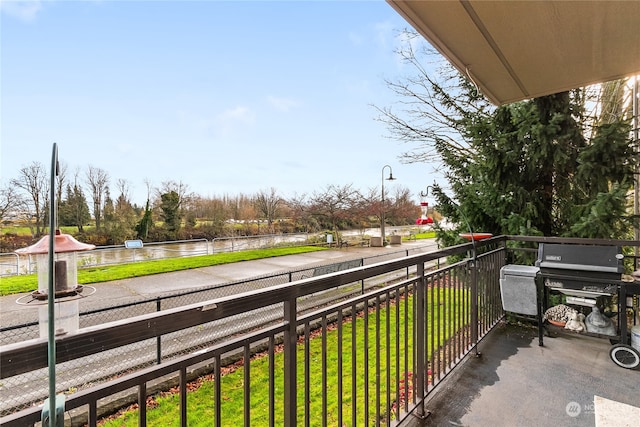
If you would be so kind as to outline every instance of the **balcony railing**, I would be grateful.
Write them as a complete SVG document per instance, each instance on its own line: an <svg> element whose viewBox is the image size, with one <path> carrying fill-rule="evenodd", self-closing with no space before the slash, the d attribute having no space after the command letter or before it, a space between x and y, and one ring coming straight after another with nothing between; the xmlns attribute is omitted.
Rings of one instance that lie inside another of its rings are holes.
<svg viewBox="0 0 640 427"><path fill-rule="evenodd" d="M173 386L177 394L176 405L165 416L185 426L192 422L187 391L190 382L205 376L211 387L210 405L206 410L209 425L394 425L413 415L425 415L424 400L466 355L477 350L477 344L503 317L499 284L500 270L510 258L528 256L527 248L518 253L506 248L509 241L515 240L535 251L536 240L501 236L478 242L415 255L211 300L82 329L76 334L60 337L56 342L58 364L81 361L87 367L113 350L193 328L208 330L222 328L232 320L249 316L264 316L265 311L277 311L281 316L260 329L218 339L202 349L66 395L65 410L73 425L97 425L98 420L129 404L137 403L138 425L152 424L152 409L147 409L148 397ZM4 382L47 365L46 340L36 339L0 347L0 378ZM345 291L346 298L303 311L299 309L307 300L320 293L344 291L374 277L395 277L358 296ZM41 421L41 407L32 407L1 418L0 424L7 427L31 425ZM457 256L461 261L430 270L431 260ZM228 413L230 395L243 410L233 414ZM232 389L231 378L240 375L240 390ZM58 393L69 389L66 384Z"/></svg>

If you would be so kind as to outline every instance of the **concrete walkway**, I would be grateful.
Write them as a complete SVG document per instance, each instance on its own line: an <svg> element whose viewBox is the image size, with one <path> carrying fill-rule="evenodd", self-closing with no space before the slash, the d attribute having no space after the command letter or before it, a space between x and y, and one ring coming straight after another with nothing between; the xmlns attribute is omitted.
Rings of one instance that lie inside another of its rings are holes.
<svg viewBox="0 0 640 427"><path fill-rule="evenodd" d="M425 404L431 413L425 420L412 419L406 427L447 426L473 427L478 426L506 427L519 426L634 427L640 426L639 390L640 371L624 369L615 365L609 358L610 344L608 340L570 334L545 338L543 348L537 344L537 327L509 325L502 323L479 344L482 356L478 358L471 355L441 383Z"/></svg>

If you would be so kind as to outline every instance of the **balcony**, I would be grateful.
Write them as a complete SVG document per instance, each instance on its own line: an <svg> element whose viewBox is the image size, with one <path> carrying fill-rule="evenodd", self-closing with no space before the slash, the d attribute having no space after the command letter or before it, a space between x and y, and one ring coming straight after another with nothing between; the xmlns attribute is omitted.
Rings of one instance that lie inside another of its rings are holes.
<svg viewBox="0 0 640 427"><path fill-rule="evenodd" d="M640 246L640 242L512 237L500 236L494 238L364 266L191 304L124 320L89 327L56 340L58 370L100 369L98 362L105 354L129 359L141 343L153 343L167 336L210 330L218 331L248 319L268 319L240 333L227 334L194 347L188 354L176 355L89 387L59 386L58 393L74 388L65 398L65 418L69 424L94 426L115 407L138 403L135 415L138 425L246 425L414 425L540 425L544 423L586 426L621 426L625 420L638 421L638 390L640 371L619 368L609 358L610 340L566 333L546 338L540 347L535 317L506 323L500 296L500 269L508 263L533 263L539 241L617 245L628 248L628 262L635 270L634 246ZM47 340L37 339L0 347L0 378L5 388L18 383L20 378L47 367ZM212 384L206 422L191 416L190 382L205 375ZM0 418L2 426L25 426L39 423L42 407L34 406ZM149 398L166 387L174 387L176 400L159 422ZM241 401L239 413L229 415L225 410L232 392ZM439 268L433 262L446 256L461 259ZM240 390L229 388L230 372L240 377ZM265 401L257 402L257 395L267 395ZM264 376L259 364L267 366Z"/></svg>

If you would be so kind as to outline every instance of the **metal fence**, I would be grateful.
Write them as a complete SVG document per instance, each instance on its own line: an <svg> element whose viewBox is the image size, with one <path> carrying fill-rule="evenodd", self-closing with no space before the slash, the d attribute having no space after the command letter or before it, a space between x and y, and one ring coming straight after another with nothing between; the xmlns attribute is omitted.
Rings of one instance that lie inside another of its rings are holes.
<svg viewBox="0 0 640 427"><path fill-rule="evenodd" d="M307 268L190 290L147 299L139 299L126 303L81 311L78 324L81 329L192 304L207 300L225 297L309 278L424 252L434 249L436 245L425 245L402 250L385 252L381 255L343 260L337 263L312 265ZM241 316L224 324L224 328L208 328L196 327L159 337L155 340L114 350L105 356L114 360L101 366L99 370L85 368L82 361L66 363L61 377L65 378L69 372L70 378L66 382L71 389L77 389L79 384L91 384L111 376L115 376L134 368L161 362L190 352L229 334L236 334L262 325L279 318L279 312L265 311L259 316L250 315ZM47 377L44 370L37 370L6 381L0 387L0 416L22 409L42 400L47 394ZM364 280L347 288L343 287L339 293L332 290L309 297L299 302L299 310L305 310L356 294L362 294L389 281L407 277L414 269L404 270ZM0 345L14 344L39 338L40 326L37 319L38 313L33 311L34 321L11 325L11 319L3 319L4 324L0 329ZM28 389L29 393L13 393L17 388Z"/></svg>
<svg viewBox="0 0 640 427"><path fill-rule="evenodd" d="M308 233L284 233L282 234L217 238L210 241L206 239L196 239L145 243L140 246L129 247L125 244L121 245L101 246L93 250L84 252L78 252L77 260L79 268L91 268L101 266L173 258L207 255L217 253L269 248L286 245L300 245L308 243L310 238ZM37 264L34 256L19 256L14 253L1 253L0 258L0 276L6 276L35 273Z"/></svg>
<svg viewBox="0 0 640 427"><path fill-rule="evenodd" d="M630 268L636 268L634 250L640 242L504 236L477 243L478 255L433 271L426 267L436 259L453 256L464 257L471 244L379 262L319 276L296 280L292 283L230 295L81 330L57 341L59 370L77 375L124 357L132 369L141 354L152 352L157 340L170 336L179 341L182 330L217 331L219 337L180 356L140 365L145 367L89 384L58 382L58 392L67 392L65 416L71 425L96 425L99 419L133 402L139 406L134 413L141 425L153 424L155 395L174 386L176 407L163 408L164 420L185 425L193 418L186 391L206 385L207 419L214 425L343 425L394 425L412 414L424 414L424 400L503 316L499 287L500 268L517 260L521 263L532 262L538 242L622 245ZM27 373L37 372L46 377L46 343L42 340L0 347L1 382L6 384ZM41 409L35 406L0 418L2 426L24 426L39 422ZM232 334L219 333L229 325L264 316L268 312L276 315L266 323ZM379 285L356 294L349 291L379 277ZM316 296L345 293L342 297L304 304ZM11 387L25 394L30 385ZM228 413L229 405L236 405L232 414Z"/></svg>
<svg viewBox="0 0 640 427"><path fill-rule="evenodd" d="M129 301L115 305L110 302L103 306L80 312L80 328L92 326L102 323L128 318L138 315L189 304L208 299L225 296L244 291L282 284L305 278L342 270L356 266L370 264L434 250L438 247L436 243L432 243L406 249L386 251L382 254L373 256L346 258L341 262L328 264L320 263L302 269L282 271L276 274L257 276L248 280L236 281L184 291L169 293L160 297L145 299L132 297ZM34 310L31 321L26 321L19 319L3 318L0 330L0 345L4 345L36 338L38 337L38 315Z"/></svg>
<svg viewBox="0 0 640 427"><path fill-rule="evenodd" d="M479 246L485 253L428 273L426 267L448 255L464 255L472 246L462 245L445 250L416 254L298 280L283 286L247 289L241 294L217 295L210 300L88 328L58 340L58 371L71 374L58 382L58 391L66 393L67 418L75 425L96 425L97 419L128 403L139 401L140 426L147 424L147 397L170 385L176 385L180 403L176 413L167 416L187 426L188 412L186 391L188 382L206 373L214 392L208 409L212 425L275 425L340 425L344 423L388 425L405 417L413 410L420 411L422 399L502 316L497 278L505 257L503 248L497 240ZM31 372L46 377L46 342L38 341L0 347L1 381L13 390L29 390L30 385L13 382ZM78 384L77 378L89 371L98 373L120 360L129 374L108 376L106 383ZM33 407L0 418L3 426L28 425L40 420L39 408ZM157 362L153 350L161 339L163 350L179 341L189 342L190 353ZM226 415L230 383L240 374L241 410L235 415ZM258 402L258 387L269 392L267 401ZM135 392L121 394L133 386ZM376 284L362 288L368 281Z"/></svg>
<svg viewBox="0 0 640 427"><path fill-rule="evenodd" d="M8 276L15 275L19 274L20 270L20 258L17 254L13 253L0 253L0 276Z"/></svg>
<svg viewBox="0 0 640 427"><path fill-rule="evenodd" d="M223 237L210 240L204 239L197 239L144 243L141 247L135 246L127 248L126 244L121 245L101 246L91 251L81 252L77 254L79 268L92 268L100 266L172 258L195 256L219 253L243 251L247 250L311 244L328 244L324 233L306 233L284 233L268 235ZM15 253L0 253L0 277L24 274L31 274L36 272L36 264L34 256L19 256ZM410 237L414 227L393 227L398 234ZM362 240L362 233L345 231L345 242L353 237L358 241ZM332 245L339 245L341 242L335 241Z"/></svg>
<svg viewBox="0 0 640 427"><path fill-rule="evenodd" d="M230 237L214 238L211 242L212 253L231 252L274 247L286 245L302 245L310 243L310 237L309 233L292 233L290 234L280 234L266 235L250 236Z"/></svg>

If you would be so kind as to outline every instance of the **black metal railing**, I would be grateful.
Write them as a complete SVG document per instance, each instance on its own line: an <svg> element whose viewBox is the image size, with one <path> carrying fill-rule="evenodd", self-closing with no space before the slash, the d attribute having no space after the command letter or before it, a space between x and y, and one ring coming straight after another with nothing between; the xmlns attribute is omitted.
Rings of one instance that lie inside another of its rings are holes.
<svg viewBox="0 0 640 427"><path fill-rule="evenodd" d="M213 396L209 410L214 425L244 424L263 425L389 425L402 420L410 414L424 415L423 400L455 367L503 317L499 285L500 270L509 260L530 258L540 241L588 244L615 244L624 246L629 269L636 269L634 249L640 242L503 236L476 243L475 249L469 244L348 269L262 289L257 289L83 329L77 333L57 340L57 359L62 366L71 362L100 369L100 364L109 363L112 352L132 346L125 361L131 365L137 347L148 341L154 344L159 337L180 337L186 330L217 330L219 334L208 346L87 388L61 384L58 391L67 391L65 407L72 425L96 425L99 419L128 404L137 402L139 425L146 425L152 409L147 409L148 398L173 386L177 391L177 408L165 416L186 426L190 413L186 395L189 382L203 377L210 382ZM9 385L12 378L46 368L46 343L42 338L0 347L1 380ZM2 417L0 424L8 426L32 425L40 420L40 408L33 407ZM224 334L226 324L256 317L272 319L240 334ZM241 411L229 416L225 409L234 375L239 376ZM467 254L462 261L429 271L424 267L432 260ZM306 300L330 292L344 292L345 298L327 300L302 310ZM362 293L346 291L376 277L393 277ZM258 388L267 389L267 402L258 402Z"/></svg>
<svg viewBox="0 0 640 427"><path fill-rule="evenodd" d="M433 260L469 252L472 247L468 244L360 267L263 289L259 289L83 329L72 335L57 340L57 361L62 365L71 362L96 369L109 361L109 353L131 345L131 358L144 342L193 328L223 330L225 324L241 318L263 317L266 311L281 313L265 327L233 337L222 335L206 348L134 372L85 389L62 385L59 391L76 391L66 396L65 409L73 424L96 425L98 419L114 411L114 406L103 402L133 387L137 390L127 398L139 402L139 425L146 425L148 412L145 401L158 390L176 384L179 397L179 410L173 416L186 426L189 412L186 402L187 383L208 371L214 392L210 412L215 425L260 424L297 425L340 425L344 422L387 425L402 419L412 412L423 413L422 399L477 343L502 316L497 279L505 258L502 238L496 238L477 245L479 254L442 269L427 273L424 266ZM0 347L1 376L4 381L46 367L46 342L40 338L26 342ZM375 277L384 276L401 271L397 278L359 295L351 294L344 300L304 312L297 310L307 298L332 290L343 290ZM233 363L240 367L232 372L242 371L242 412L237 420L223 419L228 369ZM29 425L40 421L40 408L34 407L1 418L2 426ZM255 386L269 389L267 411L256 411L265 404L255 401ZM257 365L266 361L269 366L265 378L256 377ZM117 407L127 404L120 395Z"/></svg>
<svg viewBox="0 0 640 427"><path fill-rule="evenodd" d="M85 360L73 360L65 363L62 371L58 373L58 382L71 390L76 390L83 384L94 384L109 378L199 350L229 335L235 335L256 329L281 317L281 313L275 309L258 316L250 314L229 320L215 328L205 328L198 326L159 336L155 339L117 348L104 355L97 355L92 358L95 362L103 358L111 362L87 364ZM294 270L237 281L168 294L159 297L146 299L135 298L131 302L101 307L80 311L79 324L81 329L111 322L227 296L283 284L306 278L421 253L431 250L436 246L431 244L399 250L386 251L382 254L364 258L354 257L338 263L312 265L306 268ZM41 402L48 395L48 379L45 370L35 370L4 381L0 385L0 417ZM364 280L339 290L333 289L302 299L298 305L298 311L302 313L351 295L362 294L371 289L414 273L408 267L406 271L398 271ZM14 325L9 324L14 320L6 315L2 322L9 325L0 327L0 346L39 338L39 325L36 310L33 321ZM15 393L15 389L28 390L22 393ZM436 260L431 263L436 266L440 260Z"/></svg>
<svg viewBox="0 0 640 427"><path fill-rule="evenodd" d="M213 425L390 425L403 420L411 414L425 415L424 398L470 353L477 351L477 344L503 317L499 286L500 268L510 262L528 263L539 242L548 242L623 246L628 273L637 268L635 251L640 242L501 236L479 242L410 256L214 299L80 330L75 334L57 340L57 359L61 365L71 362L100 369L100 363L109 363L110 352L169 336L179 337L183 331L193 329L224 331L224 325L242 318L264 317L265 312L278 313L268 323L234 336L222 333L205 348L131 372L92 387L74 389L67 384L59 384L58 392L67 391L65 406L67 419L71 425L96 425L98 420L129 404L137 403L136 415L139 425L153 424L153 395L174 386L177 400L174 408L165 409L164 421L186 425L190 415L186 390L193 388L192 381L207 382L211 389L207 413ZM0 379L3 385L26 373L46 369L46 342L40 338L27 342L0 347ZM330 291L345 291L373 277L394 277L360 294L345 292L346 298L328 300L316 307L300 310L305 300ZM0 423L4 426L25 426L39 422L41 408L33 407L2 417ZM464 260L430 271L424 267L433 260L462 255ZM231 404L240 409L231 414L224 410ZM134 347L126 361L131 363L136 351ZM265 401L256 401L262 394L267 396Z"/></svg>

